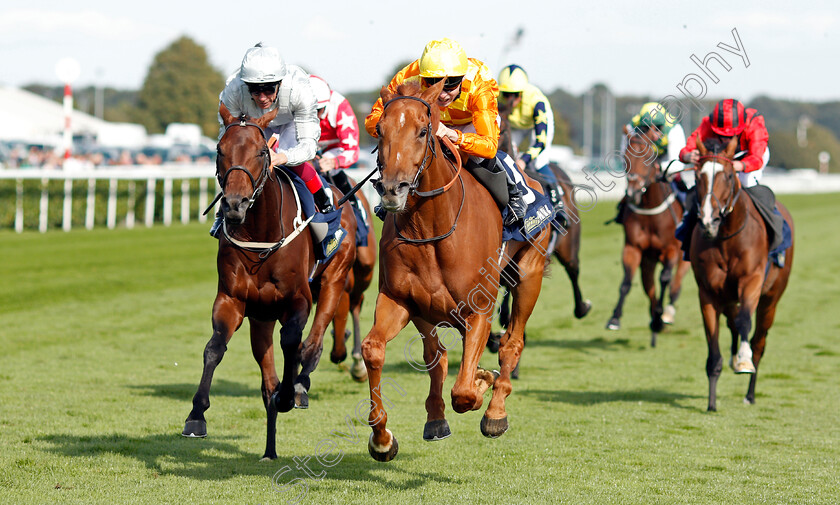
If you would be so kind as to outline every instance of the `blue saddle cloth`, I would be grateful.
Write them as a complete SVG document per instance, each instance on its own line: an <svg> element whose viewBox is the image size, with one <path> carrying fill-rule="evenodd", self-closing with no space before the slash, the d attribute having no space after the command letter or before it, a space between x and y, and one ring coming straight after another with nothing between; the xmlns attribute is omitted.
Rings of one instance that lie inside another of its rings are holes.
<svg viewBox="0 0 840 505"><path fill-rule="evenodd" d="M285 167L279 167L288 174L297 191L300 201L304 218L313 217L309 224L310 230L313 236L315 255L316 259L323 261L330 259L337 251L343 239L347 232L341 226L341 206L332 212L324 214L317 211L312 193L308 189L302 179L289 169ZM325 187L329 186L327 181L319 174Z"/></svg>
<svg viewBox="0 0 840 505"><path fill-rule="evenodd" d="M783 219L782 232L782 240L780 245L768 253L769 260L770 260L780 268L784 266L783 254L792 244L792 235L790 227L787 221ZM782 217L777 208L773 208L773 212L781 217ZM768 262L768 268L769 266L769 261Z"/></svg>
<svg viewBox="0 0 840 505"><path fill-rule="evenodd" d="M367 245L367 241L370 231L367 222L365 209L362 206L360 201L357 205L351 205L352 208L356 217L357 226L356 231L356 243L357 247Z"/></svg>
<svg viewBox="0 0 840 505"><path fill-rule="evenodd" d="M525 183L524 179L518 170L514 169L514 160L507 154L499 150L496 157L520 190L527 205L526 213L523 219L509 226L503 226L503 240L525 241L531 239L552 222L555 216L555 211L548 196L534 190ZM507 218L510 209L506 207L502 212L503 221Z"/></svg>

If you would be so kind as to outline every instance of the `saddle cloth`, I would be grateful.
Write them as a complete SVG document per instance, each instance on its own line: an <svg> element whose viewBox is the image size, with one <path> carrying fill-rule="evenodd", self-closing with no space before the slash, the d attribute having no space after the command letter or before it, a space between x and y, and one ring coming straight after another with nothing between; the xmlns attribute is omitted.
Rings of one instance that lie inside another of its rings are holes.
<svg viewBox="0 0 840 505"><path fill-rule="evenodd" d="M341 226L341 206L327 214L317 212L312 193L308 190L302 179L289 169L281 166L277 170L283 170L289 177L299 197L301 208L304 218L312 217L309 226L313 239L316 259L323 261L330 259L338 249L347 232ZM329 191L329 183L319 174L324 185L325 190Z"/></svg>
<svg viewBox="0 0 840 505"><path fill-rule="evenodd" d="M503 241L513 240L518 241L530 240L551 223L555 216L555 210L548 196L535 190L526 184L524 179L520 172L514 168L515 163L511 157L502 151L497 151L497 160L520 190L527 205L525 217L512 225L503 227ZM502 212L503 222L507 217L510 209L506 206Z"/></svg>

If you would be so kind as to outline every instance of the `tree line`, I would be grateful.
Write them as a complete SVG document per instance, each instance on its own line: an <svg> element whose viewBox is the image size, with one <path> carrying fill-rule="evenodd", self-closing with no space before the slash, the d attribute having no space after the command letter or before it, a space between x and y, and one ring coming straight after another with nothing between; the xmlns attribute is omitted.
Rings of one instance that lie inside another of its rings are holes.
<svg viewBox="0 0 840 505"><path fill-rule="evenodd" d="M104 119L109 121L141 123L151 133L162 133L168 124L175 122L199 124L207 137L215 138L218 132L217 114L219 94L224 86L226 75L211 65L205 48L187 36L182 36L158 53L153 60L141 89L136 91L104 88ZM770 136L771 165L784 168L817 167L819 152L826 151L831 155L830 170L840 173L840 101L815 103L775 99L764 95L745 102L748 107L755 108L764 116ZM584 134L583 127L584 96L571 94L562 89L544 90L554 110L555 120L554 144L571 146L578 153L582 152ZM638 111L642 104L657 98L653 96L615 96L615 139L619 138L621 129ZM351 101L360 126L380 92L378 88L369 91L351 92L340 91ZM95 106L95 89L91 86L74 91L76 109L93 113ZM716 100L701 101L702 110L692 109L692 117L680 120L688 136L698 124L703 115L709 115ZM597 99L593 101L593 153L601 152L601 103ZM61 102L63 88L31 84L24 89ZM602 83L592 87L597 96L610 91ZM374 140L363 134L360 143L371 147ZM405 62L395 67L394 73L404 66Z"/></svg>

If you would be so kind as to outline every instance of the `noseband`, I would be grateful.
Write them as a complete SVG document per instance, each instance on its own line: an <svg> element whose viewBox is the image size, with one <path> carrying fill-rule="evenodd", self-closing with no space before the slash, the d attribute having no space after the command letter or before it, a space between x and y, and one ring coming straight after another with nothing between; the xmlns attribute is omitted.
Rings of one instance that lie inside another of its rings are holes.
<svg viewBox="0 0 840 505"><path fill-rule="evenodd" d="M256 180L248 169L241 165L236 165L229 167L223 177L219 170L222 156L217 145L218 156L217 157L217 179L222 191L221 195L224 196L225 189L228 178L234 171L242 171L247 175L252 184L253 192L249 200L249 208L253 205L255 200L262 192L265 182L270 178L271 170L269 170L270 160L270 154L266 145L257 157L264 158L262 169L259 176ZM246 121L244 115L238 123L231 123L226 126L222 138L226 135L229 129L235 126L242 127L256 127L260 132L261 138L265 139L265 133L262 127L250 121Z"/></svg>

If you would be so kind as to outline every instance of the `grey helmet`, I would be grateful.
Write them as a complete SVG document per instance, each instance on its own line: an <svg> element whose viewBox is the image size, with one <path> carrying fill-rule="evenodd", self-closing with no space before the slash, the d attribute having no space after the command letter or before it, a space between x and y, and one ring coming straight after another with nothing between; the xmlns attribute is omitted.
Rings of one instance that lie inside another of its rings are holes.
<svg viewBox="0 0 840 505"><path fill-rule="evenodd" d="M240 76L241 81L248 83L268 83L277 82L283 79L287 72L285 63L278 50L272 47L264 47L260 43L247 50L241 65Z"/></svg>

